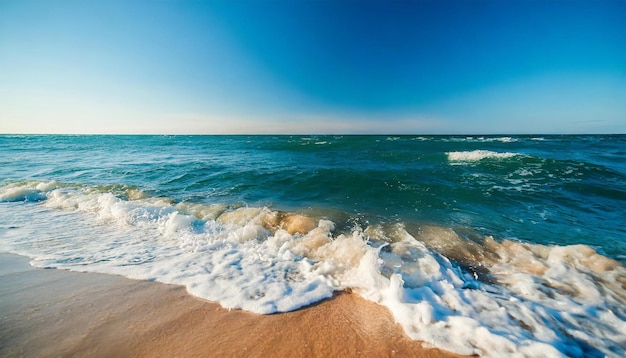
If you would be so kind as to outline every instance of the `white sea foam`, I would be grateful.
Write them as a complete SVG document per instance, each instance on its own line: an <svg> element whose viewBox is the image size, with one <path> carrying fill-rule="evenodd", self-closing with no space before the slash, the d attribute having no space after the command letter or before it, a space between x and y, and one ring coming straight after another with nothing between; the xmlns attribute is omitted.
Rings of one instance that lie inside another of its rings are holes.
<svg viewBox="0 0 626 358"><path fill-rule="evenodd" d="M478 354L482 356L620 356L626 339L626 273L623 266L586 246L552 247L486 239L483 244L464 239L451 229L435 226L423 226L413 229L398 225L388 228L374 227L337 234L331 221L261 208L230 208L226 206L185 203L176 204L166 198L142 198L131 200L87 187L72 187L55 184L21 183L0 188L0 197L8 199L0 207L0 214L13 228L0 228L0 249L31 256L35 266L120 274L129 277L185 285L190 293L217 302L228 308L239 308L259 313L290 311L331 296L334 291L350 288L359 295L386 306L409 336L437 347L463 354ZM455 263L484 267L498 284L484 283ZM21 203L19 199L37 191L47 199L38 203Z"/></svg>
<svg viewBox="0 0 626 358"><path fill-rule="evenodd" d="M515 138L509 137L508 136L502 137L481 137L483 136L476 138L476 141L481 142L497 142L508 143L515 142L519 141Z"/></svg>
<svg viewBox="0 0 626 358"><path fill-rule="evenodd" d="M485 159L504 159L513 157L521 154L516 153L506 152L497 152L486 150L476 150L472 151L464 151L446 152L447 157L450 162L472 162L479 161Z"/></svg>
<svg viewBox="0 0 626 358"><path fill-rule="evenodd" d="M463 138L457 137L443 138L442 141L455 142L471 142L484 143L497 142L508 143L517 142L518 139L506 136L504 137L491 137L477 136L479 137L472 136L468 136Z"/></svg>

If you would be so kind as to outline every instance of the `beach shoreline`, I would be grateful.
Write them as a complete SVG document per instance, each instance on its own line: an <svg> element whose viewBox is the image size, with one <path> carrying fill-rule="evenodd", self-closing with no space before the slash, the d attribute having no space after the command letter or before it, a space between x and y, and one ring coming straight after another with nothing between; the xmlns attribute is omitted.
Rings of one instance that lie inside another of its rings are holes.
<svg viewBox="0 0 626 358"><path fill-rule="evenodd" d="M94 273L83 273L52 269L37 269L30 266L28 258L0 252L0 356L8 357L15 356L89 356L93 357L116 356L241 356L251 357L294 356L344 356L451 357L456 355L440 350L425 348L422 344L407 337L386 308L349 293L338 293L332 298L293 312L269 315L261 315L239 310L224 309L219 304L203 300L188 294L184 287L153 282L133 280L118 276Z"/></svg>

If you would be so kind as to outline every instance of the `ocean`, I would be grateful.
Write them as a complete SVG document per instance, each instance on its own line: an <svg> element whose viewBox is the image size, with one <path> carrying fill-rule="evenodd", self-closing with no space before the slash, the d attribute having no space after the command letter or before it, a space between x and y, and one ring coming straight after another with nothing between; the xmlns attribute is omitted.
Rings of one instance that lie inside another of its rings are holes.
<svg viewBox="0 0 626 358"><path fill-rule="evenodd" d="M444 136L218 136L0 135L0 251L29 256L34 267L106 273L185 286L192 295L219 303L224 307L266 314L297 310L346 290L387 307L409 337L449 351L484 356L582 357L623 356L626 346L626 135Z"/></svg>

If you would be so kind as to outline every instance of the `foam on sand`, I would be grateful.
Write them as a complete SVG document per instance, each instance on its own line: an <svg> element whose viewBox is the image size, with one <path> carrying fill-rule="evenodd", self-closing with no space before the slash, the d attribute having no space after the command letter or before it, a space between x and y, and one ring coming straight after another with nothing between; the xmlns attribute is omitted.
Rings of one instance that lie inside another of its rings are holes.
<svg viewBox="0 0 626 358"><path fill-rule="evenodd" d="M351 294L340 294L331 299L309 308L279 315L258 315L243 311L225 309L214 303L201 300L187 294L183 287L146 281L132 281L119 276L76 273L63 270L38 270L28 266L28 258L0 253L0 304L3 314L3 323L0 327L0 356L79 356L100 357L123 356L181 356L192 357L215 356L315 356L336 357L349 356L450 357L454 355L440 351L422 348L419 343L406 337L386 309Z"/></svg>

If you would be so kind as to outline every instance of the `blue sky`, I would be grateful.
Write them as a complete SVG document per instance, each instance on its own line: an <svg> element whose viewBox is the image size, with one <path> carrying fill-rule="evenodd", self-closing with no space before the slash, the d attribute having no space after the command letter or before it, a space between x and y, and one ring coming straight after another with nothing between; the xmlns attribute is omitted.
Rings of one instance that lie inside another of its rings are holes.
<svg viewBox="0 0 626 358"><path fill-rule="evenodd" d="M0 0L0 133L414 133L418 134L497 133L626 133L626 0L426 1L68 1Z"/></svg>

